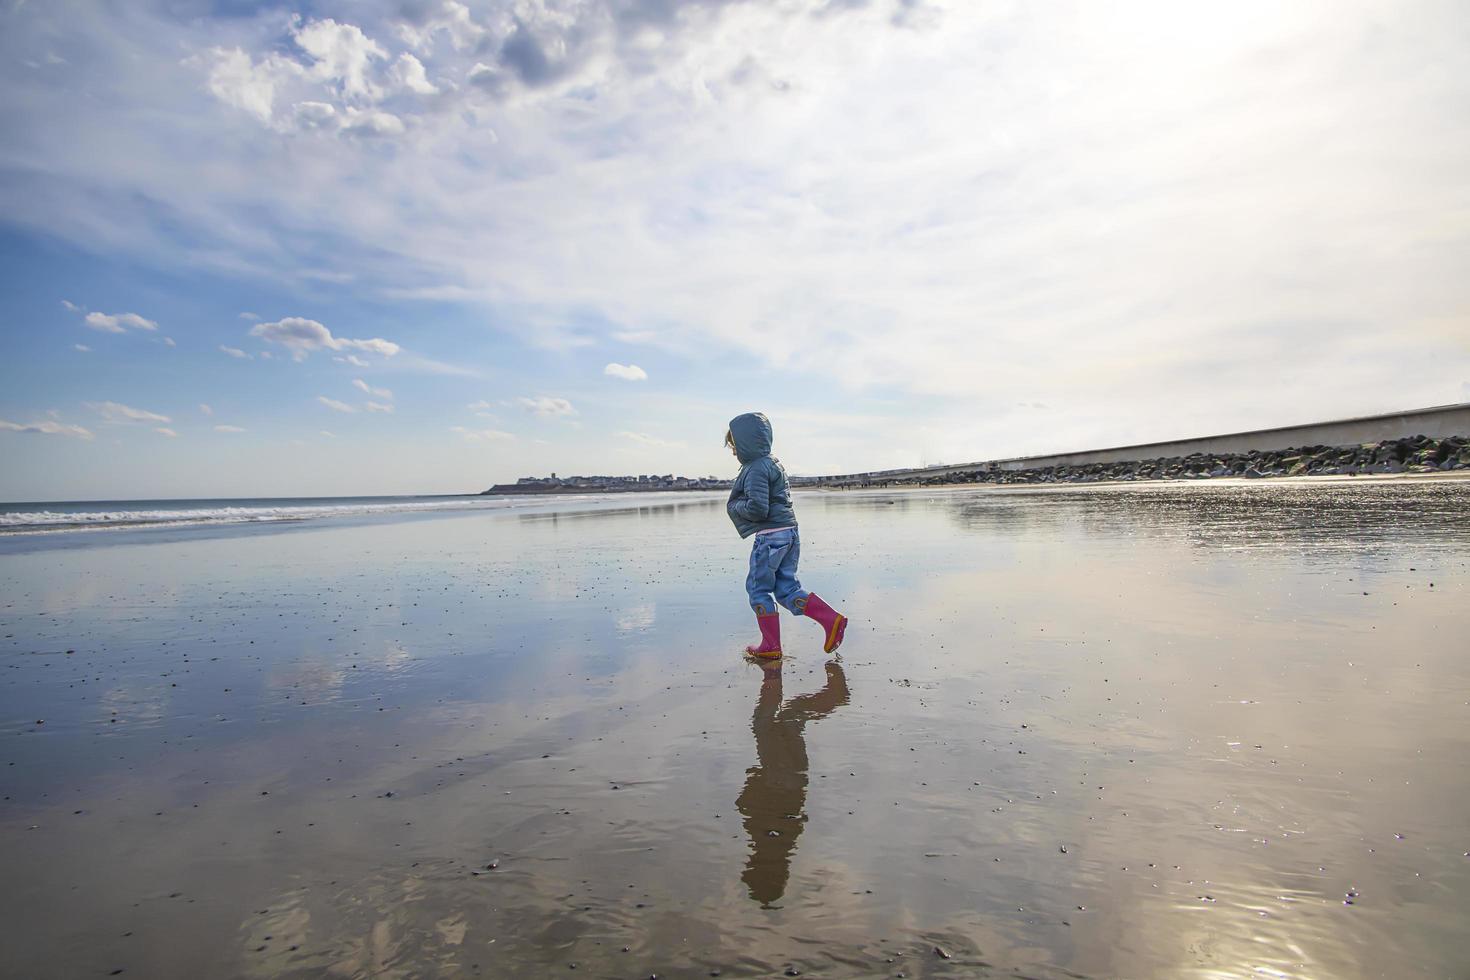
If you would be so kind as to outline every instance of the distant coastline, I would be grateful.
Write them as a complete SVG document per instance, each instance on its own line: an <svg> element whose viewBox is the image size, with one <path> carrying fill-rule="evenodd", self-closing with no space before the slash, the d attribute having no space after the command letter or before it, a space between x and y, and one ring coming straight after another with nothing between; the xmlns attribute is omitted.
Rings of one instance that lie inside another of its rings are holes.
<svg viewBox="0 0 1470 980"><path fill-rule="evenodd" d="M841 489L925 485L1126 482L1145 480L1191 480L1226 477L1351 476L1372 474L1470 472L1470 402L1384 414L1178 440L1047 455L915 468L822 476L790 477L792 487ZM549 477L524 477L513 484L498 484L481 495L567 494L730 489L732 481L715 477L651 476L559 476L553 472Z"/></svg>
<svg viewBox="0 0 1470 980"><path fill-rule="evenodd" d="M497 495L587 494L711 490L729 490L733 481L712 476L702 477L689 477L669 475L609 476L581 476L559 477L553 472L549 477L522 477L514 484L497 484L481 492L480 496Z"/></svg>
<svg viewBox="0 0 1470 980"><path fill-rule="evenodd" d="M1342 446L1304 446L1271 451L1219 452L1088 463L1066 463L1005 469L986 464L951 467L942 472L902 471L835 477L792 477L793 487L838 489L979 484L1107 483L1164 480L1192 480L1233 477L1250 479L1280 477L1422 474L1458 471L1470 473L1470 436L1452 436L1441 439L1419 436ZM496 485L480 495L594 494L729 489L732 481L714 478L656 477L581 477L523 478L516 483Z"/></svg>

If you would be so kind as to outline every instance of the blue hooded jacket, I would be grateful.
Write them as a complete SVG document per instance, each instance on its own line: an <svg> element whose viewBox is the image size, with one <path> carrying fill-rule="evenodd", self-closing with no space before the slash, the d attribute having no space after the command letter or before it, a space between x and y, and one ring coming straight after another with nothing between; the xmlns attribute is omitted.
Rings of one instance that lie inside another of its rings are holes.
<svg viewBox="0 0 1470 980"><path fill-rule="evenodd" d="M796 522L787 475L779 461L770 454L773 437L772 426L763 413L747 413L732 419L729 424L737 456L743 465L733 484L727 507L727 513L741 536L745 538L763 530L796 526Z"/></svg>

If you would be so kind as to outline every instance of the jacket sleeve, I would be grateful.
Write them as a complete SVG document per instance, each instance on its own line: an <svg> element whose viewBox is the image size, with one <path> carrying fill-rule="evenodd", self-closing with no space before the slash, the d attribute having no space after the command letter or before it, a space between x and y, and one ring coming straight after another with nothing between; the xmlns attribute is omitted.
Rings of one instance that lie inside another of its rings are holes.
<svg viewBox="0 0 1470 980"><path fill-rule="evenodd" d="M747 476L744 496L731 502L728 507L729 512L745 520L752 522L760 522L766 520L770 507L770 474L765 466L753 466Z"/></svg>

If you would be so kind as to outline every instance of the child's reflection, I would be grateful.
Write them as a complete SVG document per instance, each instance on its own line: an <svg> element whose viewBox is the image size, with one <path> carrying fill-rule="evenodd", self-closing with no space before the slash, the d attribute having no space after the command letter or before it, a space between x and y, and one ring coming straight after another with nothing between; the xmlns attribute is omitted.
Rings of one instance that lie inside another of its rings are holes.
<svg viewBox="0 0 1470 980"><path fill-rule="evenodd" d="M808 781L808 760L803 731L808 722L821 719L850 700L842 665L835 661L826 664L826 684L820 691L798 697L782 706L782 678L780 662L763 665L764 676L752 723L759 763L748 770L746 784L736 803L751 841L750 855L742 877L752 898L764 907L780 900L786 891L791 856L804 825L804 810Z"/></svg>

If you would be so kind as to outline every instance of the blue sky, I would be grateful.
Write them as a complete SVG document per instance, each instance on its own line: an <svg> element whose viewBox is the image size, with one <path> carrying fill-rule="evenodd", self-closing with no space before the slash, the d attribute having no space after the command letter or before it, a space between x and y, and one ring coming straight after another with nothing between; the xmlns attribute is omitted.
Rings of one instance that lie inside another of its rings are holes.
<svg viewBox="0 0 1470 980"><path fill-rule="evenodd" d="M1023 4L527 0L488 3L114 4L5 1L0 7L0 498L11 500L466 491L533 472L730 472L719 438L731 414L761 408L777 423L777 452L796 473L847 471L1077 448L1470 400L1470 67L1470 8L1458 3Z"/></svg>

